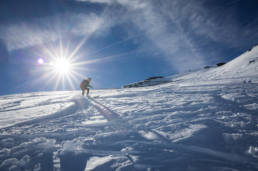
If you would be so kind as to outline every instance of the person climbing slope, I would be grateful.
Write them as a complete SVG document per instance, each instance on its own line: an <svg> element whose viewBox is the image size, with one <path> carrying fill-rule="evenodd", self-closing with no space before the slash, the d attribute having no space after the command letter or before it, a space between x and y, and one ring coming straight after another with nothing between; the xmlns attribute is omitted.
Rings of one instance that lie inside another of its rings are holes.
<svg viewBox="0 0 258 171"><path fill-rule="evenodd" d="M82 91L82 95L84 96L85 92L86 89L87 91L87 97L89 94L89 88L93 88L92 87L90 84L91 79L89 76L89 78L82 81L80 85L80 87Z"/></svg>

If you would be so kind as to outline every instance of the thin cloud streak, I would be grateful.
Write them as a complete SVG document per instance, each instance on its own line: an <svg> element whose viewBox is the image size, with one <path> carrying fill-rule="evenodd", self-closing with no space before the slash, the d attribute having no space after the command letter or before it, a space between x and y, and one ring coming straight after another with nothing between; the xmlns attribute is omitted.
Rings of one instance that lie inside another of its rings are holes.
<svg viewBox="0 0 258 171"><path fill-rule="evenodd" d="M205 65L205 59L201 53L192 41L184 31L180 23L180 17L176 18L169 18L176 15L173 10L176 9L180 6L176 5L171 9L165 8L163 2L157 3L154 1L128 0L110 0L110 1L101 2L103 3L116 5L118 4L128 10L123 12L120 16L124 21L125 23L130 22L134 24L145 36L163 55L167 61L171 63L171 65L179 71L182 71L189 68L199 68ZM84 2L99 3L99 0L84 0ZM166 3L171 4L167 0ZM171 28L171 24L173 25Z"/></svg>
<svg viewBox="0 0 258 171"><path fill-rule="evenodd" d="M13 24L5 26L1 26L0 29L1 32L0 37L6 44L8 50L10 51L34 46L56 41L61 37L70 36L83 36L88 37L104 29L106 29L112 24L104 24L105 17L99 16L93 13L88 15L84 14L60 14L59 16L42 18L28 22L22 22L17 24Z"/></svg>
<svg viewBox="0 0 258 171"><path fill-rule="evenodd" d="M73 54L76 54L82 45L88 40L89 36L95 35L100 36L107 33L114 26L124 24L131 24L139 30L127 29L129 35L132 35L141 33L146 39L140 43L152 45L148 49L155 49L161 53L161 57L169 62L175 68L179 71L183 71L187 69L193 69L202 67L210 60L209 57L215 52L207 52L204 48L204 44L208 41L234 48L237 48L245 44L246 37L250 37L250 42L255 40L258 36L258 33L252 32L252 27L258 23L257 19L252 23L240 27L236 19L233 7L238 1L232 2L230 10L222 8L220 14L216 8L208 9L204 4L208 2L204 0L197 0L193 1L185 0L165 0L161 1L149 0L75 0L74 3L85 3L100 4L104 6L104 11L98 14L93 12L89 14L79 13L74 13L60 14L57 16L38 19L37 21L27 22L5 26L0 28L1 33L0 36L6 43L8 50L13 50L42 44L60 39L60 37L71 36L78 36L82 37L82 41L78 45ZM147 46L138 46L140 48Z"/></svg>
<svg viewBox="0 0 258 171"><path fill-rule="evenodd" d="M129 11L131 15L131 19L146 36L163 54L168 62L170 62L173 67L180 71L190 68L198 68L204 65L205 61L203 56L198 52L191 41L177 22L177 20L170 20L168 24L167 18L169 17L163 15L161 12L156 10L159 7L162 12L162 4L155 4L151 1L140 1L134 0L136 1L121 1L123 5L127 5ZM172 27L168 26L172 24ZM173 9L170 10L173 11Z"/></svg>

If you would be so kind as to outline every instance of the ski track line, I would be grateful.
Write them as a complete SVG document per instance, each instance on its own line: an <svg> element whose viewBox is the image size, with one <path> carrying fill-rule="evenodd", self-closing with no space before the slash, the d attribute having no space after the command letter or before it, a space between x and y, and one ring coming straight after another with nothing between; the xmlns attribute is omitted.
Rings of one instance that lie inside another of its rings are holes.
<svg viewBox="0 0 258 171"><path fill-rule="evenodd" d="M111 110L105 106L101 104L97 101L94 99L90 97L88 98L90 103L102 114L103 114L103 115L106 119L110 121L117 118L120 118L120 116L116 113Z"/></svg>

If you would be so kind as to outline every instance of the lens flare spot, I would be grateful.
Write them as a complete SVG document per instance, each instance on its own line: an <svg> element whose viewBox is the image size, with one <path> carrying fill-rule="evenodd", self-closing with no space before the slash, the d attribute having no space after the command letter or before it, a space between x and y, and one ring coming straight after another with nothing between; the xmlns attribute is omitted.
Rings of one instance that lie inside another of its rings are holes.
<svg viewBox="0 0 258 171"><path fill-rule="evenodd" d="M38 64L41 65L45 63L43 58L39 58L37 61Z"/></svg>

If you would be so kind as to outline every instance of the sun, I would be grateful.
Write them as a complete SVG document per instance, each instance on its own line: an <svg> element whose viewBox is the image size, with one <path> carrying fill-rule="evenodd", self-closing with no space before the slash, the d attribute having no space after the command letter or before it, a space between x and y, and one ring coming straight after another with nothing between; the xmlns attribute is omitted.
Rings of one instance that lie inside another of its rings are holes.
<svg viewBox="0 0 258 171"><path fill-rule="evenodd" d="M74 84L78 84L83 76L77 72L80 68L78 66L78 62L77 62L68 56L64 55L54 55L43 63L42 64L41 60L37 62L44 68L42 68L44 73L41 78L44 80L46 79L48 83L53 82L54 84L54 89L63 88L67 87L68 86L72 88L72 89L76 89L77 86Z"/></svg>
<svg viewBox="0 0 258 171"><path fill-rule="evenodd" d="M54 90L60 89L65 90L69 88L76 90L79 86L78 85L82 79L86 78L85 73L89 73L89 68L84 66L90 62L84 61L86 60L81 60L83 55L78 52L83 43L83 42L73 48L70 47L72 46L68 41L65 45L60 39L59 41L54 43L47 46L43 45L38 53L39 57L37 61L38 71L41 71L42 73L35 82L39 82L44 81L46 86L49 87L53 86Z"/></svg>
<svg viewBox="0 0 258 171"><path fill-rule="evenodd" d="M57 74L61 75L65 75L71 73L72 69L72 62L65 58L58 58L53 61L49 63L51 64L50 65L53 71Z"/></svg>

